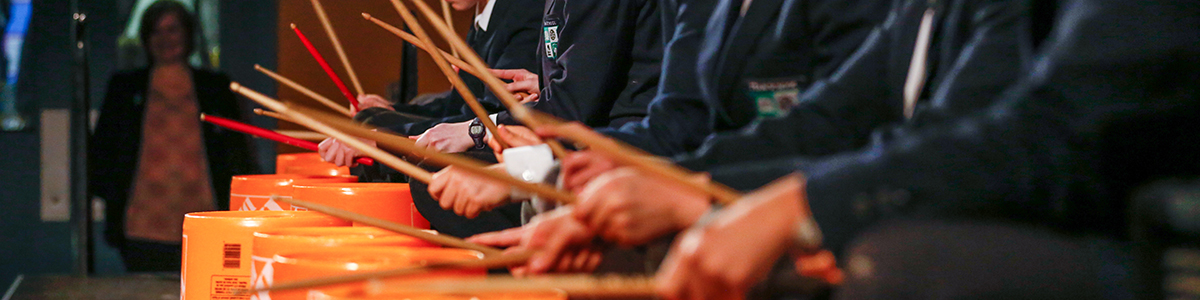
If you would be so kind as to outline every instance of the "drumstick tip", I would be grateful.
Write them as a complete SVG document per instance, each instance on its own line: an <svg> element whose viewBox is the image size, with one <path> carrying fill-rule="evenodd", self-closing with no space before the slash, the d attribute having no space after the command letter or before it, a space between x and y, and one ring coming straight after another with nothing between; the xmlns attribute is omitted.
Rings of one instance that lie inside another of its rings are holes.
<svg viewBox="0 0 1200 300"><path fill-rule="evenodd" d="M254 108L253 111L256 115L262 115L264 114L264 110L260 108Z"/></svg>
<svg viewBox="0 0 1200 300"><path fill-rule="evenodd" d="M360 14L362 15L364 19L370 20L372 18L370 14L364 12L364 13Z"/></svg>
<svg viewBox="0 0 1200 300"><path fill-rule="evenodd" d="M200 113L199 116L200 120L202 121L206 120L206 116L207 117L205 113Z"/></svg>
<svg viewBox="0 0 1200 300"><path fill-rule="evenodd" d="M239 92L242 87L239 83L235 82L231 82L230 84L230 88L232 91Z"/></svg>
<svg viewBox="0 0 1200 300"><path fill-rule="evenodd" d="M260 71L264 69L260 64L254 64L254 68L255 70L259 70Z"/></svg>
<svg viewBox="0 0 1200 300"><path fill-rule="evenodd" d="M289 24L291 29L296 29L296 27L297 27L295 23L291 23Z"/></svg>

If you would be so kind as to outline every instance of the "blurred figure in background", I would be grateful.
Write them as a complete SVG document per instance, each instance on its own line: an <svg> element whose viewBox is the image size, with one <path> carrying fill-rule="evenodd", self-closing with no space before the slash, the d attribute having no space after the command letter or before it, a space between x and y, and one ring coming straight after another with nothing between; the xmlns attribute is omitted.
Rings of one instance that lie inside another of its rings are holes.
<svg viewBox="0 0 1200 300"><path fill-rule="evenodd" d="M227 210L230 176L257 172L248 140L240 134L201 124L198 117L200 113L242 120L241 107L228 87L231 79L221 73L193 68L186 61L194 49L197 27L195 18L183 4L170 0L161 0L146 9L141 20L139 36L149 61L146 68L120 72L111 78L96 127L89 143L89 193L107 200L106 240L120 251L128 272L178 272L180 267L183 214L196 211Z"/></svg>

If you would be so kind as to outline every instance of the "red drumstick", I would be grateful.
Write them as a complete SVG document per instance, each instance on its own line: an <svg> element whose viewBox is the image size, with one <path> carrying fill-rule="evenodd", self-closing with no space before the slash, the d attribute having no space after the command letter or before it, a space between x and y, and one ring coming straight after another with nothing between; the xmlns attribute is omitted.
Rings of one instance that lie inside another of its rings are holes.
<svg viewBox="0 0 1200 300"><path fill-rule="evenodd" d="M318 151L318 145L315 143L288 136L269 130L225 118L207 115L202 113L199 118L206 122L236 131L290 145L313 151ZM374 160L367 157L359 157L355 160L362 165L374 165Z"/></svg>
<svg viewBox="0 0 1200 300"><path fill-rule="evenodd" d="M295 24L291 24L291 27L303 44L319 64L333 81L348 100L355 112L358 112L358 102L353 94L348 89L344 83L336 74L323 57L306 37L298 28Z"/></svg>

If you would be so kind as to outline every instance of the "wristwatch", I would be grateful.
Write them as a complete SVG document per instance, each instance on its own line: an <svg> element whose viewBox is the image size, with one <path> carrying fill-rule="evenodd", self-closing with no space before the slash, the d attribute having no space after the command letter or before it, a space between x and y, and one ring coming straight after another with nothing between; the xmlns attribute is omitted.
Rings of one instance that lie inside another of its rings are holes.
<svg viewBox="0 0 1200 300"><path fill-rule="evenodd" d="M483 149L486 144L484 140L486 136L485 128L479 118L475 118L470 122L468 129L468 133L470 137L471 137L475 144L475 149Z"/></svg>

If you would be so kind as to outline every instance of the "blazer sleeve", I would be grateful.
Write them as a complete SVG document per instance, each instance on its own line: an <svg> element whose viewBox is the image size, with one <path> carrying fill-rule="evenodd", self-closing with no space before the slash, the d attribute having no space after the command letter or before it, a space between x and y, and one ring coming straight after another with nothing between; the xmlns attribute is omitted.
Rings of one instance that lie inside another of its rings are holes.
<svg viewBox="0 0 1200 300"><path fill-rule="evenodd" d="M712 108L704 100L698 84L697 67L697 51L704 39L704 31L708 18L714 10L715 1L664 1L663 10L664 30L673 33L665 47L659 92L648 108L650 114L640 122L629 123L619 128L601 128L597 131L655 155L669 156L687 152L697 148L713 130Z"/></svg>
<svg viewBox="0 0 1200 300"><path fill-rule="evenodd" d="M892 130L864 150L798 166L808 177L806 194L814 215L831 249L840 249L857 233L878 220L904 215L979 216L1008 218L1069 229L1095 230L1120 236L1127 205L1122 194L1112 194L1110 188L1119 183L1108 179L1127 170L1107 170L1103 167L1118 161L1137 163L1176 158L1174 162L1194 166L1194 155L1176 155L1167 149L1150 149L1131 156L1105 157L1107 143L1153 133L1170 132L1176 128L1156 128L1114 136L1110 132L1149 120L1172 118L1197 125L1193 113L1200 110L1200 59L1200 8L1189 0L1132 1L1110 0L1080 0L1067 7L1032 74L985 111L930 126ZM1181 134L1180 144L1197 144L1195 134Z"/></svg>
<svg viewBox="0 0 1200 300"><path fill-rule="evenodd" d="M848 149L861 144L862 137L869 135L870 131L882 123L899 119L899 101L890 101L886 76L889 52L893 46L882 30L876 30L867 39L859 50L851 56L844 67L827 80L815 83L803 96L799 104L791 109L786 117L765 119L746 127L739 132L721 133L711 136L696 152L676 157L676 161L682 166L696 170L705 170L713 166L801 154L817 155Z"/></svg>

